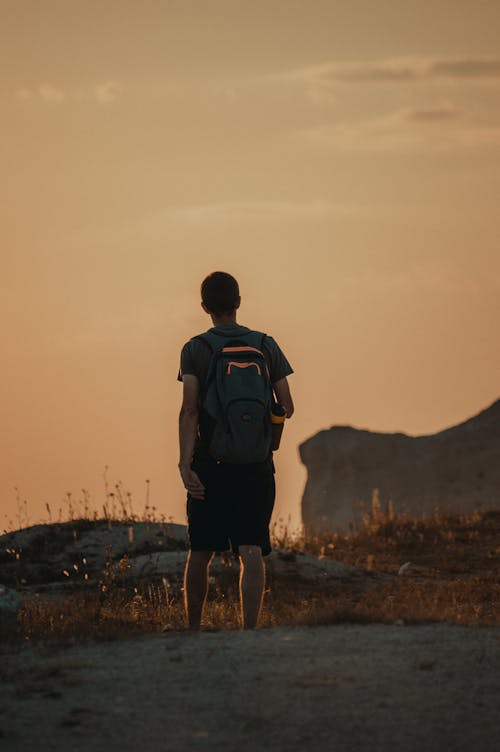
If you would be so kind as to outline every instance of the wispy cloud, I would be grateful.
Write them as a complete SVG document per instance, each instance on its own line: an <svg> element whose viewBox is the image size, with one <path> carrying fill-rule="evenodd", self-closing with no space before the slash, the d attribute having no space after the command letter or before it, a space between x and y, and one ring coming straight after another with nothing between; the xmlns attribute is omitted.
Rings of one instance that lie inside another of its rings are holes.
<svg viewBox="0 0 500 752"><path fill-rule="evenodd" d="M426 122L447 121L457 119L459 115L457 108L452 103L444 103L439 105L422 108L410 108L399 111L401 119L410 121L421 121Z"/></svg>
<svg viewBox="0 0 500 752"><path fill-rule="evenodd" d="M66 97L66 94L63 89L51 83L43 83L38 86L38 92L41 98L47 102L56 103L60 103L64 101Z"/></svg>
<svg viewBox="0 0 500 752"><path fill-rule="evenodd" d="M494 82L500 78L500 57L456 58L435 58L412 57L377 60L366 62L355 61L349 62L328 62L321 65L301 68L289 72L281 79L316 87L327 86L334 84L375 83L395 84L404 83L460 81L479 82Z"/></svg>
<svg viewBox="0 0 500 752"><path fill-rule="evenodd" d="M278 221L295 219L300 221L327 218L334 215L352 213L360 208L354 205L320 201L297 202L271 200L267 201L249 200L240 200L238 201L216 202L210 203L168 207L160 214L166 219L193 222L216 222L266 220Z"/></svg>
<svg viewBox="0 0 500 752"><path fill-rule="evenodd" d="M445 77L462 79L477 78L487 79L492 78L500 79L500 58L496 57L488 58L468 58L449 60L442 60L434 61L430 67L429 71L430 77Z"/></svg>
<svg viewBox="0 0 500 752"><path fill-rule="evenodd" d="M114 79L98 85L94 87L94 93L97 100L101 103L106 104L115 101L122 91L121 85Z"/></svg>
<svg viewBox="0 0 500 752"><path fill-rule="evenodd" d="M110 80L84 88L65 89L58 85L50 82L43 82L31 88L25 87L18 88L14 93L14 98L21 101L38 100L52 104L59 104L70 101L80 101L84 100L97 102L104 105L114 102L121 94L123 87L118 81L113 80Z"/></svg>
<svg viewBox="0 0 500 752"><path fill-rule="evenodd" d="M36 95L33 91L33 90L26 88L22 87L17 89L14 93L15 98L19 100L27 100L32 98Z"/></svg>
<svg viewBox="0 0 500 752"><path fill-rule="evenodd" d="M381 117L353 122L339 122L296 131L291 138L301 143L337 151L366 151L431 153L452 151L460 149L500 146L500 126L471 122L449 101L437 105L421 108L402 108Z"/></svg>
<svg viewBox="0 0 500 752"><path fill-rule="evenodd" d="M138 216L131 216L129 221L111 222L97 228L93 225L81 231L80 236L84 245L95 245L99 243L144 243L153 246L168 239L176 238L176 242L171 245L169 252L183 254L183 250L176 251L178 232L193 231L198 233L208 231L240 233L257 227L280 228L314 225L345 219L358 221L362 218L373 215L373 207L362 203L334 201L325 199L299 200L261 200L249 199L229 200L187 204L165 205Z"/></svg>

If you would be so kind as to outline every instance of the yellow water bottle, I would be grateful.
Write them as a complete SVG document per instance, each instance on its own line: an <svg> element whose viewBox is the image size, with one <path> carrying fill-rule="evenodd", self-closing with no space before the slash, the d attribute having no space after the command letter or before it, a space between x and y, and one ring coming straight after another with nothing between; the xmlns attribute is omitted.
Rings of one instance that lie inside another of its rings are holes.
<svg viewBox="0 0 500 752"><path fill-rule="evenodd" d="M286 409L279 403L274 403L271 410L272 438L272 451L279 449L281 438L286 417Z"/></svg>

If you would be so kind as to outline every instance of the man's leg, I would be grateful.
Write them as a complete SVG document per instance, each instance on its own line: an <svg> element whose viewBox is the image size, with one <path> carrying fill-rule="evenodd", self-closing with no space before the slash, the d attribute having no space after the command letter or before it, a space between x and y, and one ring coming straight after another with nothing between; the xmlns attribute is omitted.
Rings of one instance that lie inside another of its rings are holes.
<svg viewBox="0 0 500 752"><path fill-rule="evenodd" d="M214 551L195 551L189 550L185 568L184 581L184 600L189 629L194 630L199 630L208 587L208 568L214 554Z"/></svg>
<svg viewBox="0 0 500 752"><path fill-rule="evenodd" d="M249 629L254 628L257 624L262 604L265 581L265 570L261 547L254 545L239 545L240 569L240 581L239 579L243 629Z"/></svg>

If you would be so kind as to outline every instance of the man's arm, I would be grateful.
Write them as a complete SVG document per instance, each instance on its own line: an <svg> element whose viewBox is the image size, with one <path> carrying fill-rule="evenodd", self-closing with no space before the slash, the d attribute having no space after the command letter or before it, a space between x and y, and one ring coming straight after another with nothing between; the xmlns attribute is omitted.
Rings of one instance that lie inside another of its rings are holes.
<svg viewBox="0 0 500 752"><path fill-rule="evenodd" d="M293 415L294 407L289 385L286 377L285 377L274 383L273 387L278 402L282 404L286 411L286 417L289 418Z"/></svg>
<svg viewBox="0 0 500 752"><path fill-rule="evenodd" d="M198 406L199 384L197 377L191 374L184 374L182 378L183 382L183 399L179 417L179 436L180 456L179 467L184 486L194 498L204 498L204 488L196 473L190 469L198 430L198 421L199 413Z"/></svg>
<svg viewBox="0 0 500 752"><path fill-rule="evenodd" d="M183 399L179 417L179 430L180 460L179 465L183 465L190 467L197 435L198 427L198 405L199 383L196 375L186 374L183 377Z"/></svg>

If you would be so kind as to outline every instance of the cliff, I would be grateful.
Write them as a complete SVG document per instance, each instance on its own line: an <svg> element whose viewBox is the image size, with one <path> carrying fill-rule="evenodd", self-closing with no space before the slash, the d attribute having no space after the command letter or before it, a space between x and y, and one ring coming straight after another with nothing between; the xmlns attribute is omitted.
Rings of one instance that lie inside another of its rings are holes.
<svg viewBox="0 0 500 752"><path fill-rule="evenodd" d="M346 426L335 426L319 432L299 446L299 454L309 473L302 500L302 519L307 533L331 530L343 531L358 524L370 506L374 489L378 489L382 510L386 509L390 499L395 511L418 517L438 511L443 513L468 512L476 508L500 508L500 398L486 409L464 422L434 434L413 436L402 433L378 433Z"/></svg>

